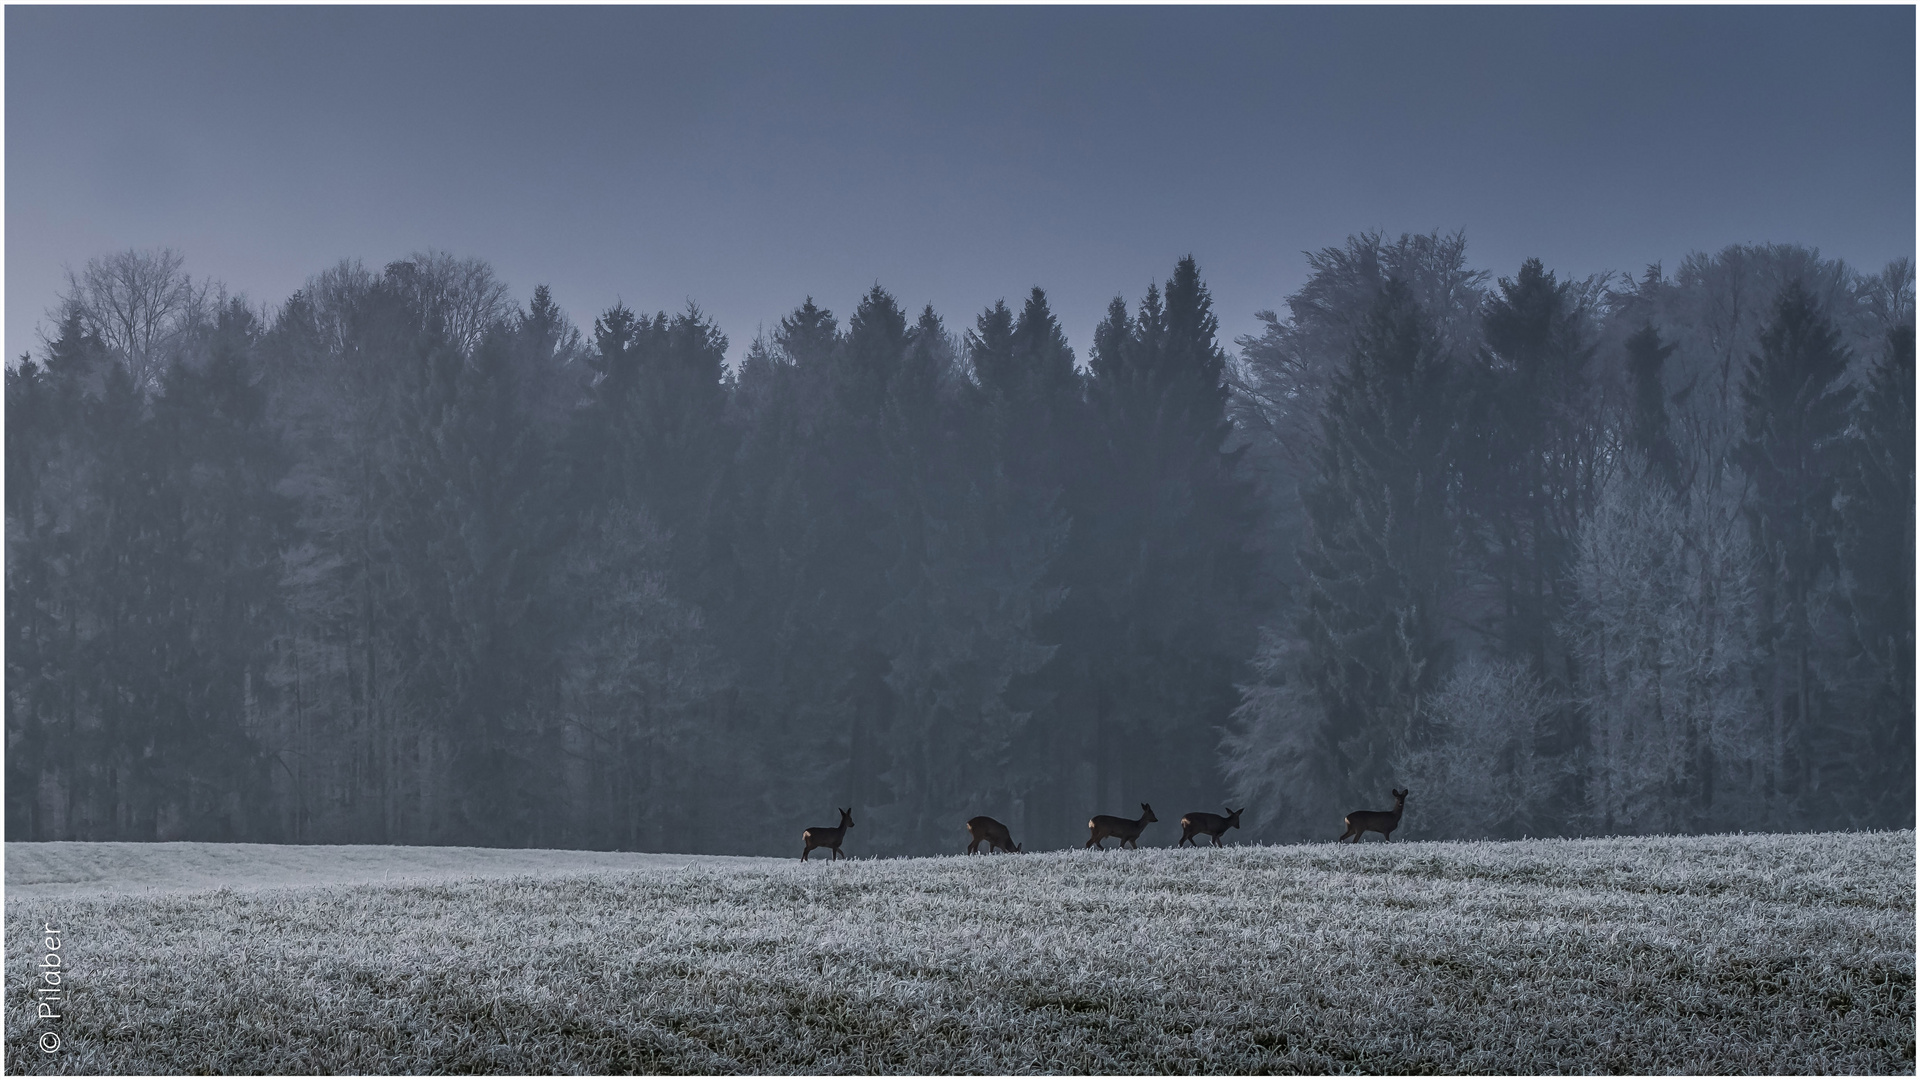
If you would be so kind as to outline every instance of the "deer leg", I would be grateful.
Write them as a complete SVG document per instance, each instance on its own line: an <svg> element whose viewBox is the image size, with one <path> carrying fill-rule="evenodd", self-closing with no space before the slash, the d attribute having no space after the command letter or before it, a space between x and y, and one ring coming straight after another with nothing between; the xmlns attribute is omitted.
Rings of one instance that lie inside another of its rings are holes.
<svg viewBox="0 0 1920 1080"><path fill-rule="evenodd" d="M1217 834L1212 837L1213 846L1218 847L1222 846L1221 839Z"/></svg>

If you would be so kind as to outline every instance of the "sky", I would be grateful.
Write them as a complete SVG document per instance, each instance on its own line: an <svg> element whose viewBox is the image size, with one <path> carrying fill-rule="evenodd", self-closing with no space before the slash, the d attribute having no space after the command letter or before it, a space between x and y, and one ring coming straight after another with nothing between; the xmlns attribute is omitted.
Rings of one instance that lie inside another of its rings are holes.
<svg viewBox="0 0 1920 1080"><path fill-rule="evenodd" d="M876 282L914 311L930 301L956 332L994 301L1044 286L1081 358L1112 296L1136 300L1191 253L1213 293L1224 340L1258 331L1257 310L1280 308L1309 272L1304 255L1364 230L1466 232L1470 262L1506 276L1532 255L1563 275L1627 271L1740 242L1802 242L1868 271L1915 252L1915 10L1911 7L836 7L10 7L5 8L5 345L9 359L34 348L69 268L120 249L174 247L192 272L271 307L343 257L376 267L427 247L485 259L523 301L542 282L583 329L616 300L643 311L701 306L731 338L733 357L809 295L844 318Z"/></svg>

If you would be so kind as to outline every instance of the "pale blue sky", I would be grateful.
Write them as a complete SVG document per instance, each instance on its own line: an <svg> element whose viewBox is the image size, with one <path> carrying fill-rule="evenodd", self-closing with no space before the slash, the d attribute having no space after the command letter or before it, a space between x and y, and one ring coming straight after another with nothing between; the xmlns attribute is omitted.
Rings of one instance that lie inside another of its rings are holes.
<svg viewBox="0 0 1920 1080"><path fill-rule="evenodd" d="M1915 16L1913 7L1517 8L771 8L15 7L6 8L6 349L27 350L68 266L122 247L176 247L191 270L273 303L343 256L378 265L427 245L488 259L522 299L543 281L582 327L618 297L643 310L700 302L741 349L809 293L843 315L876 280L914 308L930 300L957 330L993 300L1047 287L1081 357L1110 296L1136 297L1189 251L1199 259L1229 339L1304 279L1303 255L1362 229L1467 231L1472 261L1506 275L1532 254L1564 273L1627 270L1744 240L1801 242L1870 270L1915 249Z"/></svg>

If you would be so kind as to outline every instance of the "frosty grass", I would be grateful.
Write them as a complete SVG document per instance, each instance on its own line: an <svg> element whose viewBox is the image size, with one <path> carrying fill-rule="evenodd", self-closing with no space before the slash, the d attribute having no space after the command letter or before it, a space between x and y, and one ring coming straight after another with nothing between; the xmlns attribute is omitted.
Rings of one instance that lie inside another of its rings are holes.
<svg viewBox="0 0 1920 1080"><path fill-rule="evenodd" d="M804 1072L808 1073L1537 1072L1914 1072L1915 835L1891 833L1110 851L839 862L596 856L539 853L530 865L433 849L362 849L361 883L311 883L341 850L168 845L244 886L248 861L259 869L259 888L150 887L113 861L163 855L110 845L7 845L7 1071L18 1073ZM32 994L43 922L60 923L72 972L60 1050L43 1054ZM434 867L428 879L376 876L378 859Z"/></svg>

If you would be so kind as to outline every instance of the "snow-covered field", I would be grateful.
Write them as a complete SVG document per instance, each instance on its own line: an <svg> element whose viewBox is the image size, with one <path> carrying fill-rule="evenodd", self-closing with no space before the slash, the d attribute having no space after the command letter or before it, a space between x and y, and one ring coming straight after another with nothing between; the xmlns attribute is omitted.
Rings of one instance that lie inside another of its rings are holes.
<svg viewBox="0 0 1920 1080"><path fill-rule="evenodd" d="M14 1072L1284 1072L1289 1071L1914 1072L1915 836L1899 833L1118 851L843 862L445 849L7 844L7 1070ZM32 995L45 922L59 926L72 994L59 1021L37 1019ZM63 1041L50 1055L36 1041L50 1029Z"/></svg>

